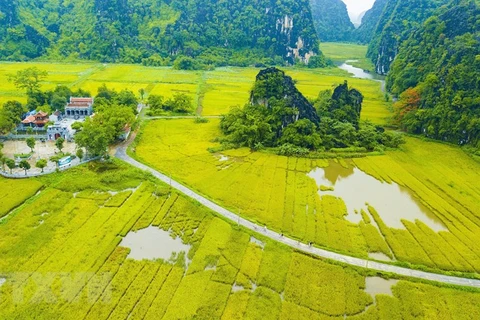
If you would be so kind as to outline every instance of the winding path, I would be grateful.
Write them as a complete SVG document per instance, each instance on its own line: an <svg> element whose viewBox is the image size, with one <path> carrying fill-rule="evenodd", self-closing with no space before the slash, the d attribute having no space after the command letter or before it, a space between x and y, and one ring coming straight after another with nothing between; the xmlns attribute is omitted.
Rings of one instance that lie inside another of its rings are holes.
<svg viewBox="0 0 480 320"><path fill-rule="evenodd" d="M176 181L152 168L137 161L129 156L126 152L128 146L134 137L131 137L130 141L118 147L115 154L116 157L138 168L151 173L157 178L189 197L199 202L203 205L209 208L218 214L247 228L253 231L261 234L275 241L277 241L300 251L323 258L329 259L350 265L377 271L391 273L404 276L426 280L434 281L446 284L478 288L480 288L480 280L456 277L415 270L368 260L349 256L314 247L289 238L267 228L253 223L222 207Z"/></svg>

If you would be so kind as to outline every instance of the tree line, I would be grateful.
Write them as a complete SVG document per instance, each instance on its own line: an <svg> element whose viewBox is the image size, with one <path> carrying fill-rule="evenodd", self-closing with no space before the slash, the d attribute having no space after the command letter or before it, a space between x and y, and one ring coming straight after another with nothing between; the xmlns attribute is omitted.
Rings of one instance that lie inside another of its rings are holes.
<svg viewBox="0 0 480 320"><path fill-rule="evenodd" d="M480 22L480 12L478 3L472 0L453 1L449 6L441 8L418 29L409 36L400 47L398 55L394 61L387 79L387 88L400 99L395 105L394 122L408 132L424 135L431 138L463 145L467 144L480 148Z"/></svg>

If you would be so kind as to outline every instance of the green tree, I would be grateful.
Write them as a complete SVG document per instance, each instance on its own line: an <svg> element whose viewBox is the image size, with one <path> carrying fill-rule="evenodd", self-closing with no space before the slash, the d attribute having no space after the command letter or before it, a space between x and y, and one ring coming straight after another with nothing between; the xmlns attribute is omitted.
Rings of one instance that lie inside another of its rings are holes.
<svg viewBox="0 0 480 320"><path fill-rule="evenodd" d="M55 144L59 151L62 152L63 147L64 149L64 145L65 139L61 137L59 138L55 141Z"/></svg>
<svg viewBox="0 0 480 320"><path fill-rule="evenodd" d="M6 164L7 166L10 170L10 174L12 174L12 170L16 167L16 164L14 160L9 158L7 159L6 160Z"/></svg>
<svg viewBox="0 0 480 320"><path fill-rule="evenodd" d="M140 98L143 102L145 95L145 90L144 88L140 88L139 91Z"/></svg>
<svg viewBox="0 0 480 320"><path fill-rule="evenodd" d="M32 135L34 131L33 132L33 128L29 126L29 127L26 128L26 132L28 135Z"/></svg>
<svg viewBox="0 0 480 320"><path fill-rule="evenodd" d="M327 61L323 55L319 55L321 56L311 56L308 62L308 67L311 68L324 68L332 64L331 62Z"/></svg>
<svg viewBox="0 0 480 320"><path fill-rule="evenodd" d="M22 115L26 112L25 108L20 102L12 100L13 101L8 101L4 103L2 108L0 108L0 133L6 133L12 131L21 120Z"/></svg>
<svg viewBox="0 0 480 320"><path fill-rule="evenodd" d="M159 95L149 95L147 99L147 104L151 110L155 112L156 111L162 109L163 109L164 105L163 100L164 99L163 96Z"/></svg>
<svg viewBox="0 0 480 320"><path fill-rule="evenodd" d="M300 147L307 148L311 150L315 150L319 148L322 144L322 140L320 136L314 123L307 119L301 119L287 126L283 131L282 136L279 142L281 144L291 144Z"/></svg>
<svg viewBox="0 0 480 320"><path fill-rule="evenodd" d="M45 79L48 74L46 71L38 69L37 67L33 67L18 71L15 75L9 75L9 81L13 82L17 88L26 90L28 96L32 93L40 91L40 82Z"/></svg>
<svg viewBox="0 0 480 320"><path fill-rule="evenodd" d="M193 58L184 56L181 56L177 58L174 63L174 68L178 70L197 70L199 69L199 65L198 64Z"/></svg>
<svg viewBox="0 0 480 320"><path fill-rule="evenodd" d="M165 104L166 108L175 112L182 113L189 113L193 111L193 101L191 97L183 93L175 93L172 98L172 99L167 100Z"/></svg>
<svg viewBox="0 0 480 320"><path fill-rule="evenodd" d="M84 126L82 131L78 133L75 137L75 141L79 147L86 149L87 153L91 156L105 156L107 153L107 149L110 143L113 139L113 135L114 129L110 127L99 125L89 118L84 122Z"/></svg>
<svg viewBox="0 0 480 320"><path fill-rule="evenodd" d="M66 97L55 94L54 94L51 99L50 102L50 106L52 110L55 110L64 111L64 109L67 103L67 99Z"/></svg>
<svg viewBox="0 0 480 320"><path fill-rule="evenodd" d="M31 138L27 138L26 141L27 146L30 148L32 153L34 152L34 147L35 149L36 142L35 138L29 137Z"/></svg>
<svg viewBox="0 0 480 320"><path fill-rule="evenodd" d="M84 158L84 152L82 148L78 148L76 152L76 156L78 157L80 161Z"/></svg>
<svg viewBox="0 0 480 320"><path fill-rule="evenodd" d="M116 97L116 104L120 105L129 106L135 108L136 108L138 104L138 100L134 93L132 91L126 90L121 90Z"/></svg>
<svg viewBox="0 0 480 320"><path fill-rule="evenodd" d="M81 122L74 122L71 126L72 129L77 131L81 131L83 127L83 123Z"/></svg>
<svg viewBox="0 0 480 320"><path fill-rule="evenodd" d="M31 166L29 162L25 160L23 160L19 163L19 167L23 169L25 171L25 175L27 175L27 171L31 168Z"/></svg>
<svg viewBox="0 0 480 320"><path fill-rule="evenodd" d="M36 167L40 169L41 169L42 174L44 171L44 169L47 165L47 160L43 159L41 159L36 162Z"/></svg>
<svg viewBox="0 0 480 320"><path fill-rule="evenodd" d="M0 163L2 166L2 171L5 171L5 166L8 158L2 153L0 151Z"/></svg>

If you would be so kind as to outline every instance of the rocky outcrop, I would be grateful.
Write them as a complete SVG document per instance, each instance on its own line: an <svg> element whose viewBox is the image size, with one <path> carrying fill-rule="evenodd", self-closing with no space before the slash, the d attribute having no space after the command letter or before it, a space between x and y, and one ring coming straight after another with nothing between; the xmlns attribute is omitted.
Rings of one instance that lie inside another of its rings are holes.
<svg viewBox="0 0 480 320"><path fill-rule="evenodd" d="M347 80L344 84L337 86L334 90L329 108L329 112L333 114L338 110L344 110L346 118L342 119L351 123L357 128L359 127L359 123L363 100L364 98L362 94L357 89L349 88Z"/></svg>
<svg viewBox="0 0 480 320"><path fill-rule="evenodd" d="M313 22L318 35L321 41L350 41L354 30L354 26L350 20L346 5L340 0L310 0Z"/></svg>
<svg viewBox="0 0 480 320"><path fill-rule="evenodd" d="M313 105L304 97L296 87L294 80L283 71L273 67L261 70L257 76L254 88L251 93L250 104L260 104L269 107L269 102L272 98L282 102L285 109L284 115L282 121L282 126L285 127L289 124L299 120L300 119L308 119L318 125L320 120Z"/></svg>
<svg viewBox="0 0 480 320"><path fill-rule="evenodd" d="M378 22L368 49L367 55L376 66L376 72L385 76L389 71L392 63L398 53L398 49L402 42L406 40L411 33L422 25L424 21L434 14L435 10L451 1L449 0L439 0L435 1L429 0L387 0L381 16Z"/></svg>

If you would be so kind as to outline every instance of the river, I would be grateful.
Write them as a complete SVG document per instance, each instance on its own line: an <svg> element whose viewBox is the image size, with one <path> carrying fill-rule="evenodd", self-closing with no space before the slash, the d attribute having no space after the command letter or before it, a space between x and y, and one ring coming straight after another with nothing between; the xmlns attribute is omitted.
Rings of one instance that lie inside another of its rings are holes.
<svg viewBox="0 0 480 320"><path fill-rule="evenodd" d="M385 91L385 77L377 74L375 73L366 72L366 71L360 68L355 67L348 63L358 62L357 61L359 60L346 60L345 62L337 66L339 67L339 68L348 72L353 75L354 78L367 79L376 81L381 83L381 89L384 93Z"/></svg>

